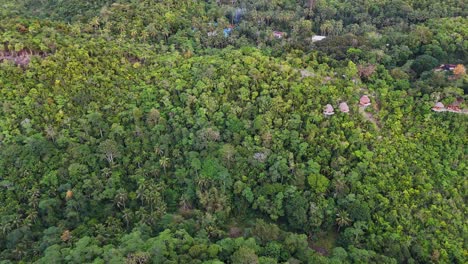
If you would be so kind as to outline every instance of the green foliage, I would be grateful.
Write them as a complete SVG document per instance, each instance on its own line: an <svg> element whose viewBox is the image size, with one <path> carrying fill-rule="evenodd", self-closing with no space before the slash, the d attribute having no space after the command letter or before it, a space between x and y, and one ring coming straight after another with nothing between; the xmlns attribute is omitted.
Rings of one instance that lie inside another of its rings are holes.
<svg viewBox="0 0 468 264"><path fill-rule="evenodd" d="M239 250L238 250L233 254L231 259L232 263L248 264L255 263L253 264L259 263L258 261L258 257L253 249L244 247L240 247Z"/></svg>
<svg viewBox="0 0 468 264"><path fill-rule="evenodd" d="M415 61L412 63L411 67L418 75L426 71L432 70L434 68L438 65L438 60L435 58L429 55L422 55L418 57L417 57Z"/></svg>
<svg viewBox="0 0 468 264"><path fill-rule="evenodd" d="M307 180L313 191L319 194L323 194L327 189L329 185L330 181L324 176L320 174L312 174L308 176Z"/></svg>
<svg viewBox="0 0 468 264"><path fill-rule="evenodd" d="M0 251L0 258L6 262L78 263L465 263L465 206L467 126L466 114L430 112L436 100L466 108L467 75L432 70L440 64L467 64L467 13L461 1L345 1L151 1L147 0L129 1L0 1L0 69ZM362 94L370 95L372 105L364 109L357 105ZM327 103L336 108L334 116L323 116L323 108ZM349 105L350 113L341 113L337 106L344 101ZM327 34L326 40L311 42L314 34ZM235 27L227 37L222 33L231 23ZM285 32L282 38L274 38L273 31Z"/></svg>

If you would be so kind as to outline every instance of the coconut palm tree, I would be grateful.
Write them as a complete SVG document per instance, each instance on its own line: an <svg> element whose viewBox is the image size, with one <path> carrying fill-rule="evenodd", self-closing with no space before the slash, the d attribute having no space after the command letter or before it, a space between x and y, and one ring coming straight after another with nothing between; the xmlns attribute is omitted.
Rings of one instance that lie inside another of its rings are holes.
<svg viewBox="0 0 468 264"><path fill-rule="evenodd" d="M46 138L50 139L55 143L56 138L57 134L57 133L54 128L50 125L48 125L45 130L46 136Z"/></svg>
<svg viewBox="0 0 468 264"><path fill-rule="evenodd" d="M159 163L163 168L165 173L166 173L166 169L170 164L169 165L170 159L167 157L163 156L159 161Z"/></svg>
<svg viewBox="0 0 468 264"><path fill-rule="evenodd" d="M95 28L99 28L100 24L100 18L96 16L97 17L95 17L90 21L90 25L94 28L97 29Z"/></svg>
<svg viewBox="0 0 468 264"><path fill-rule="evenodd" d="M112 170L110 168L106 167L101 170L102 175L106 178L109 178L112 174Z"/></svg>
<svg viewBox="0 0 468 264"><path fill-rule="evenodd" d="M336 215L336 222L338 226L338 230L340 230L341 227L345 226L349 226L351 222L351 218L350 220L349 215L346 211L343 210L340 210Z"/></svg>
<svg viewBox="0 0 468 264"><path fill-rule="evenodd" d="M122 217L123 219L126 223L127 230L129 228L129 224L132 218L133 212L129 209L124 209L123 212Z"/></svg>
<svg viewBox="0 0 468 264"><path fill-rule="evenodd" d="M158 155L160 155L164 154L164 150L159 146L158 146L154 148L154 152Z"/></svg>
<svg viewBox="0 0 468 264"><path fill-rule="evenodd" d="M130 36L132 37L132 41L136 39L134 38L136 38L138 34L138 30L134 28L134 30L133 28L130 32Z"/></svg>
<svg viewBox="0 0 468 264"><path fill-rule="evenodd" d="M149 32L147 30L143 30L140 35L140 39L143 41L146 41L149 36Z"/></svg>
<svg viewBox="0 0 468 264"><path fill-rule="evenodd" d="M128 196L126 192L122 190L116 195L115 200L115 202L118 208L122 208L122 206L124 210L126 207L125 205L128 198Z"/></svg>

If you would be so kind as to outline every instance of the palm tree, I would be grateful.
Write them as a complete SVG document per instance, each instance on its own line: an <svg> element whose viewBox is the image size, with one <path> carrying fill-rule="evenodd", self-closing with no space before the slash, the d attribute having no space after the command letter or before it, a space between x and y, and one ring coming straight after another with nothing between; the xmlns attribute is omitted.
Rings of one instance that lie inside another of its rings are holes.
<svg viewBox="0 0 468 264"><path fill-rule="evenodd" d="M37 210L28 210L26 219L25 220L25 224L26 222L28 226L29 226L33 224L37 221L38 217L38 213Z"/></svg>
<svg viewBox="0 0 468 264"><path fill-rule="evenodd" d="M55 144L55 138L56 140L57 133L53 127L49 125L48 125L45 130L46 136L46 138L51 139Z"/></svg>
<svg viewBox="0 0 468 264"><path fill-rule="evenodd" d="M208 185L209 187L210 182L209 180L203 177L196 177L195 182L199 188L201 190L205 189Z"/></svg>
<svg viewBox="0 0 468 264"><path fill-rule="evenodd" d="M12 229L12 225L9 223L5 223L3 224L2 224L0 228L3 234L5 235L11 231Z"/></svg>
<svg viewBox="0 0 468 264"><path fill-rule="evenodd" d="M36 209L38 208L39 203L40 191L36 189L34 189L29 192L28 191L28 195L30 195L29 203L28 204L31 208Z"/></svg>
<svg viewBox="0 0 468 264"><path fill-rule="evenodd" d="M132 29L130 32L130 34L132 38L132 40L134 40L138 34L138 33L137 29Z"/></svg>
<svg viewBox="0 0 468 264"><path fill-rule="evenodd" d="M331 35L333 32L334 31L332 22L330 20L326 20L320 27L320 30L322 35Z"/></svg>
<svg viewBox="0 0 468 264"><path fill-rule="evenodd" d="M159 146L158 146L154 148L154 150L157 155L161 155L164 154L164 150Z"/></svg>
<svg viewBox="0 0 468 264"><path fill-rule="evenodd" d="M117 26L117 27L121 34L122 33L126 31L126 24L124 23L119 23Z"/></svg>
<svg viewBox="0 0 468 264"><path fill-rule="evenodd" d="M187 209L191 208L190 203L190 198L187 194L183 194L180 199L180 200L179 204L183 210L187 210Z"/></svg>
<svg viewBox="0 0 468 264"><path fill-rule="evenodd" d="M349 219L349 214L345 211L344 210L340 210L336 215L336 222L338 226L338 231L339 231L341 227L350 225L351 221L350 217Z"/></svg>
<svg viewBox="0 0 468 264"><path fill-rule="evenodd" d="M133 212L129 209L125 209L124 208L122 217L126 223L127 230L129 227L129 223L132 217Z"/></svg>
<svg viewBox="0 0 468 264"><path fill-rule="evenodd" d="M19 260L23 258L26 254L26 250L25 249L22 245L23 244L19 244L12 252L14 254L15 258Z"/></svg>
<svg viewBox="0 0 468 264"><path fill-rule="evenodd" d="M81 34L81 30L80 25L79 23L74 23L71 27L71 31L74 35L78 35Z"/></svg>
<svg viewBox="0 0 468 264"><path fill-rule="evenodd" d="M165 173L166 173L166 169L169 165L169 161L170 161L168 157L163 156L159 161L159 163L163 168Z"/></svg>
<svg viewBox="0 0 468 264"><path fill-rule="evenodd" d="M141 184L140 182L138 188L136 192L137 196L137 198L141 200L142 204L144 204L145 203L147 199L147 195L145 183L143 181Z"/></svg>
<svg viewBox="0 0 468 264"><path fill-rule="evenodd" d="M97 17L95 17L90 21L90 25L94 28L98 28L100 24L99 17L95 16Z"/></svg>
<svg viewBox="0 0 468 264"><path fill-rule="evenodd" d="M335 181L335 195L340 195L344 193L348 187L346 181L341 179L339 179Z"/></svg>
<svg viewBox="0 0 468 264"><path fill-rule="evenodd" d="M358 221L356 222L355 222L352 229L352 233L355 237L354 238L354 242L356 243L358 242L358 238L364 234L364 230L367 230L367 224L363 221Z"/></svg>
<svg viewBox="0 0 468 264"><path fill-rule="evenodd" d="M172 156L175 158L177 158L181 157L181 153L180 149L174 149L172 152Z"/></svg>
<svg viewBox="0 0 468 264"><path fill-rule="evenodd" d="M153 37L153 38L157 36L158 32L158 29L157 29L155 24L153 23L149 24L146 28L147 33L148 31L149 36Z"/></svg>
<svg viewBox="0 0 468 264"><path fill-rule="evenodd" d="M143 30L140 35L140 37L142 41L146 41L149 36L149 32L147 30Z"/></svg>
<svg viewBox="0 0 468 264"><path fill-rule="evenodd" d="M169 29L165 28L162 28L161 32L164 36L165 38L166 43L168 38L168 37L170 34L170 33Z"/></svg>
<svg viewBox="0 0 468 264"><path fill-rule="evenodd" d="M104 174L104 177L109 178L109 176L113 175L112 174L112 170L109 168L106 167L102 169L101 172L103 176Z"/></svg>
<svg viewBox="0 0 468 264"><path fill-rule="evenodd" d="M135 212L135 215L138 220L139 218L140 223L145 223L146 221L146 217L147 219L148 214L144 208L141 208L141 209Z"/></svg>
<svg viewBox="0 0 468 264"><path fill-rule="evenodd" d="M125 210L125 204L128 198L127 193L122 190L117 194L115 198L115 202L118 208L122 208L122 206Z"/></svg>
<svg viewBox="0 0 468 264"><path fill-rule="evenodd" d="M14 219L11 221L12 225L14 228L18 228L21 227L22 223L22 220L20 216L19 215L15 215Z"/></svg>

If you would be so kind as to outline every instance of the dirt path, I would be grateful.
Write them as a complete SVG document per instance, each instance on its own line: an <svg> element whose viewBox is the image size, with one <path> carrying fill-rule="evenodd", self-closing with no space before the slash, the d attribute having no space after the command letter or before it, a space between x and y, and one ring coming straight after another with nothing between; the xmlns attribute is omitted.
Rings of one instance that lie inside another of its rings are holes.
<svg viewBox="0 0 468 264"><path fill-rule="evenodd" d="M39 56L43 58L47 56L48 55L42 52L38 52L30 51L24 49L22 50L17 52L5 51L0 51L0 62L2 62L6 60L11 61L12 61L16 64L24 67L28 65L31 59L31 56Z"/></svg>
<svg viewBox="0 0 468 264"><path fill-rule="evenodd" d="M459 111L460 112L453 111L446 109L441 109L437 111L434 112L449 112L457 114L468 114L468 109L464 109Z"/></svg>
<svg viewBox="0 0 468 264"><path fill-rule="evenodd" d="M361 113L365 119L371 122L372 123L380 130L381 126L379 122L374 116L371 112L366 112L365 109L367 107L359 106L359 113Z"/></svg>

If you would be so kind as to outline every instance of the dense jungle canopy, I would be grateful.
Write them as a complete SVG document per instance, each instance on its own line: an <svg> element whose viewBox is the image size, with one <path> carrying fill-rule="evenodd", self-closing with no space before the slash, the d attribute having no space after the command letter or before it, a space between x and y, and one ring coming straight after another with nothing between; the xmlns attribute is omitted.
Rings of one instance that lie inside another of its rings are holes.
<svg viewBox="0 0 468 264"><path fill-rule="evenodd" d="M468 121L467 108L468 79L465 67L468 63L468 8L465 0L405 0L205 0L0 0L0 263L250 263L468 263L467 186ZM438 101L450 111L439 112L430 110Z"/></svg>

